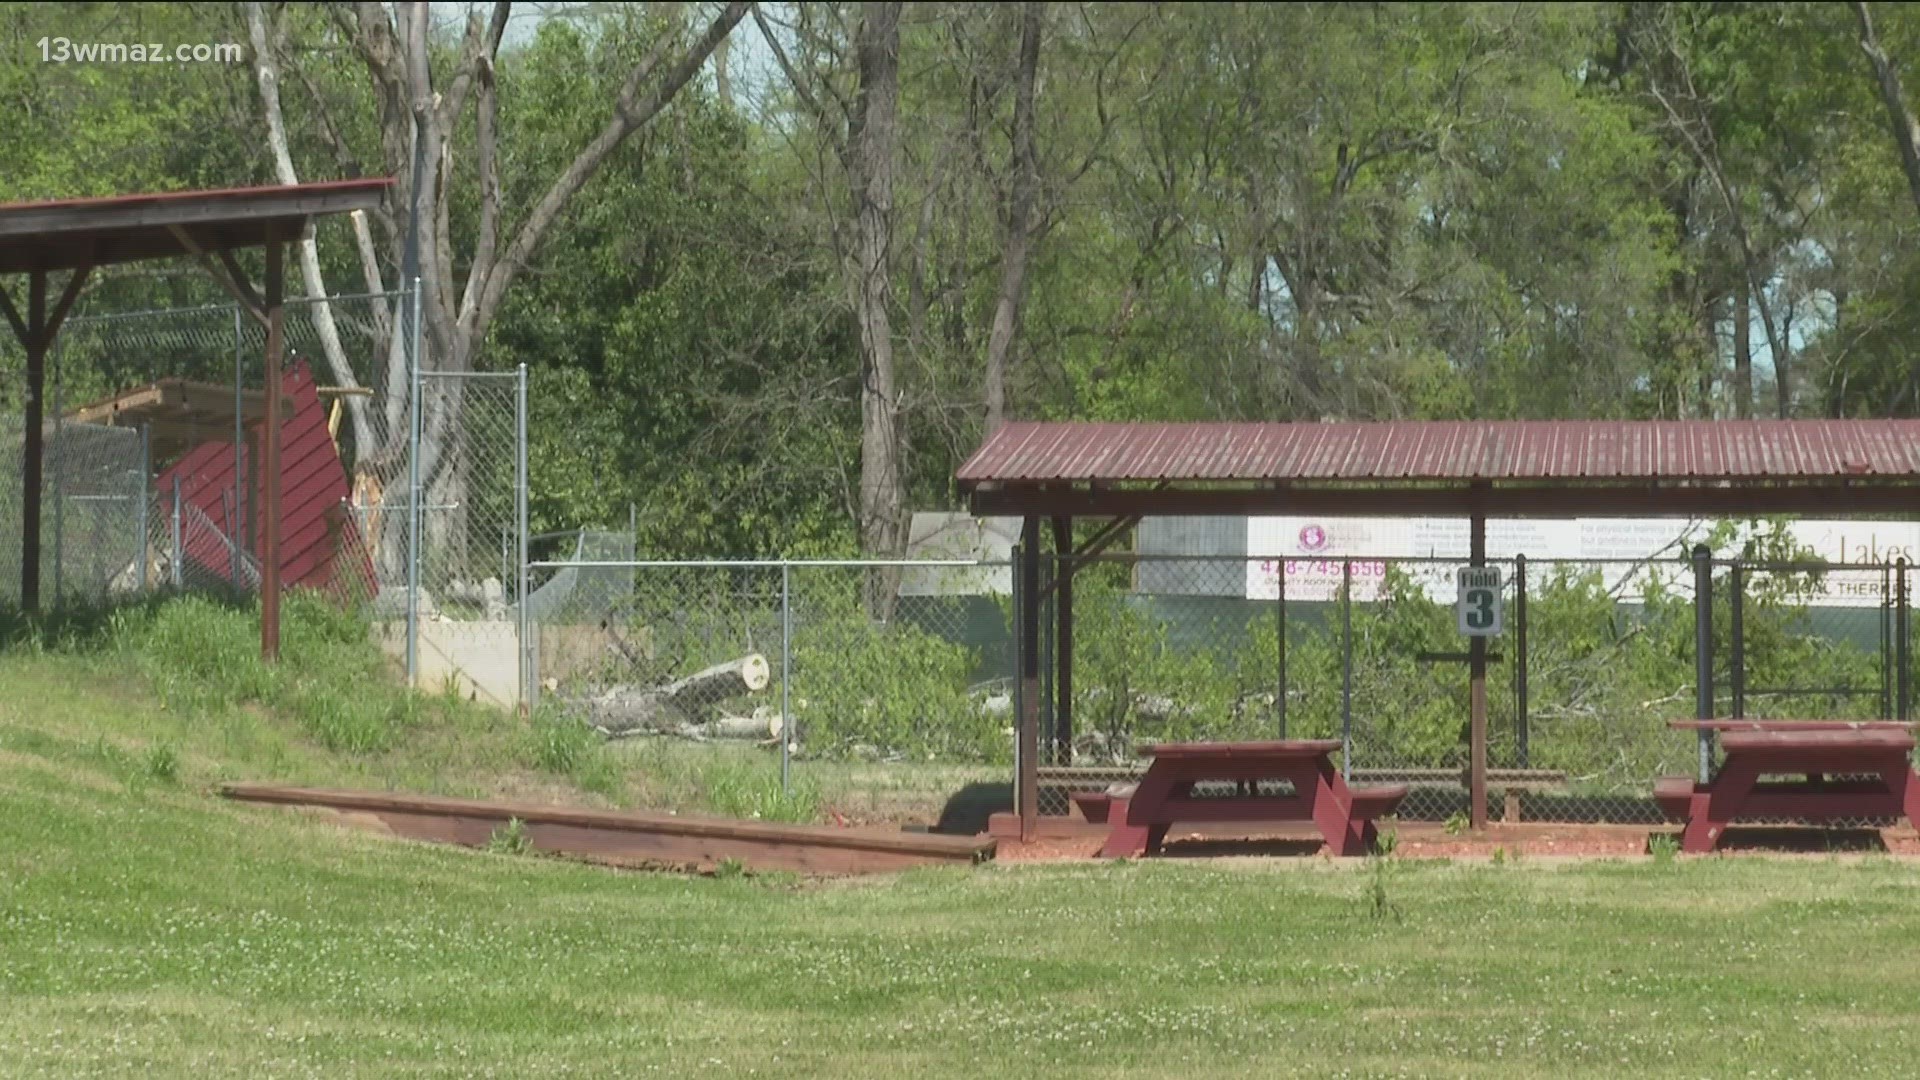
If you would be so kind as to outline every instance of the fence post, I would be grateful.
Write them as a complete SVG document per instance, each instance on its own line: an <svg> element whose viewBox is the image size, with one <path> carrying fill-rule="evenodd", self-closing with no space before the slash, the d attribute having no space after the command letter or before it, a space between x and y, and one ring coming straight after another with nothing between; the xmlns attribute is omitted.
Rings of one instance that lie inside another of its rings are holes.
<svg viewBox="0 0 1920 1080"><path fill-rule="evenodd" d="M1881 568L1879 619L1880 687L1880 713L1883 718L1896 719L1895 678L1896 661L1893 643L1896 616L1894 610L1896 599L1892 563L1884 563Z"/></svg>
<svg viewBox="0 0 1920 1080"><path fill-rule="evenodd" d="M420 458L422 425L421 380L419 350L420 340L420 277L414 276L408 306L409 422L409 488L405 666L408 686L417 686L418 666L419 594L419 556L421 524Z"/></svg>
<svg viewBox="0 0 1920 1080"><path fill-rule="evenodd" d="M522 708L530 713L537 696L537 671L532 661L531 640L532 625L528 602L529 469L527 439L528 421L528 370L525 362L517 366L516 407L515 499L517 630L522 680Z"/></svg>
<svg viewBox="0 0 1920 1080"><path fill-rule="evenodd" d="M1710 550L1704 544L1695 546L1692 553L1695 583L1696 633L1696 719L1711 720L1714 715L1712 636L1712 565ZM1704 784L1710 780L1713 739L1712 731L1703 727L1698 733L1699 781Z"/></svg>
<svg viewBox="0 0 1920 1080"><path fill-rule="evenodd" d="M1745 664L1743 622L1744 596L1744 568L1737 560L1729 567L1730 608L1730 671L1731 705L1730 714L1733 719L1743 719L1745 715Z"/></svg>
<svg viewBox="0 0 1920 1080"><path fill-rule="evenodd" d="M1055 624L1047 615L1053 599L1050 594L1049 600L1041 605L1039 630L1040 728L1039 745L1044 748L1040 757L1050 759L1058 736L1057 713L1054 706L1055 674L1054 668ZM1058 581L1057 554L1044 554L1043 580L1053 583Z"/></svg>
<svg viewBox="0 0 1920 1080"><path fill-rule="evenodd" d="M232 491L222 492L222 516L221 525L228 532L230 552L230 584L235 598L244 595L245 589L243 578L240 572L241 562L236 541L232 537L237 528L235 505L236 500Z"/></svg>
<svg viewBox="0 0 1920 1080"><path fill-rule="evenodd" d="M1342 583L1342 696L1341 700L1342 720L1342 758L1343 780L1350 780L1352 768L1352 666L1353 662L1351 612L1352 603L1351 592L1351 559L1343 560Z"/></svg>
<svg viewBox="0 0 1920 1080"><path fill-rule="evenodd" d="M1893 564L1893 586L1900 605L1893 610L1893 689L1893 700L1899 709L1899 719L1905 720L1912 705L1911 679L1912 671L1907 660L1908 617L1912 614L1912 607L1908 607L1907 584L1907 557L1903 556Z"/></svg>
<svg viewBox="0 0 1920 1080"><path fill-rule="evenodd" d="M181 515L181 492L180 477L176 471L172 487L171 538L171 554L170 561L172 584L177 590L183 585Z"/></svg>
<svg viewBox="0 0 1920 1080"><path fill-rule="evenodd" d="M54 591L54 604L56 609L64 606L64 510L66 494L63 478L68 455L65 440L63 410L61 349L57 345L50 349L53 372L52 400L54 430L50 467L44 473L51 478L54 544L52 554Z"/></svg>
<svg viewBox="0 0 1920 1080"><path fill-rule="evenodd" d="M232 309L234 337L234 464L233 471L236 495L235 510L236 531L229 538L231 546L230 577L237 584L240 579L240 569L243 552L253 551L248 523L252 500L246 499L243 479L246 475L246 446L243 389L244 362L246 354L243 309L236 303Z"/></svg>
<svg viewBox="0 0 1920 1080"><path fill-rule="evenodd" d="M1286 590L1285 585L1286 561L1284 555L1276 560L1277 590L1277 614L1276 625L1278 672L1278 680L1276 704L1278 721L1278 738L1283 739L1287 738L1287 667L1286 644Z"/></svg>
<svg viewBox="0 0 1920 1080"><path fill-rule="evenodd" d="M791 685L792 632L791 611L790 563L783 558L781 565L781 777L783 795L791 797L790 773L791 749L795 739L790 689Z"/></svg>
<svg viewBox="0 0 1920 1080"><path fill-rule="evenodd" d="M1523 553L1515 556L1515 618L1514 669L1516 704L1516 749L1517 767L1524 769L1529 767L1528 616L1528 588L1527 559Z"/></svg>
<svg viewBox="0 0 1920 1080"><path fill-rule="evenodd" d="M139 565L138 574L139 592L144 595L149 587L149 549L151 542L150 525L151 479L150 426L144 422L140 428L140 462L136 492L139 526L137 556Z"/></svg>
<svg viewBox="0 0 1920 1080"><path fill-rule="evenodd" d="M1018 547L1020 581L1017 594L1018 631L1019 695L1016 803L1021 823L1021 840L1029 840L1036 834L1038 814L1038 754L1040 675L1040 520L1036 515L1023 518L1022 538Z"/></svg>

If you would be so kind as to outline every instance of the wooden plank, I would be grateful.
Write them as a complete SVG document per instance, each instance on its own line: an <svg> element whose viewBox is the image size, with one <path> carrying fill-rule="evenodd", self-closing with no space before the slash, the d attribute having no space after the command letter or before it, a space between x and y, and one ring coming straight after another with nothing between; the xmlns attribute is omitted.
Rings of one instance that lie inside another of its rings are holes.
<svg viewBox="0 0 1920 1080"><path fill-rule="evenodd" d="M189 420L199 418L231 424L233 419L234 392L230 386L168 378L72 409L64 415L67 421L78 423L112 424L119 420L138 422L163 419ZM241 393L242 418L249 422L261 419L265 415L266 396L263 390L249 389ZM291 395L282 393L283 408L292 409Z"/></svg>
<svg viewBox="0 0 1920 1080"><path fill-rule="evenodd" d="M1313 759L1328 756L1342 747L1340 740L1286 740L1208 743L1165 743L1147 747L1146 752L1157 758L1211 760L1215 759L1264 758L1279 760Z"/></svg>
<svg viewBox="0 0 1920 1080"><path fill-rule="evenodd" d="M1911 750L1915 747L1915 737L1909 731L1882 729L1854 730L1823 730L1790 731L1734 731L1724 734L1719 741L1727 754L1754 752L1775 755L1803 750L1812 752L1862 750L1872 751Z"/></svg>
<svg viewBox="0 0 1920 1080"><path fill-rule="evenodd" d="M734 857L750 867L793 869L828 868L844 873L941 862L975 862L992 857L996 842L990 838L884 832L631 811L610 811L405 794L301 788L273 784L240 782L223 785L220 793L235 800L269 804L314 806L380 817L406 836L473 844L486 844L494 829L515 818L526 824L531 839L550 838L553 851L641 860Z"/></svg>
<svg viewBox="0 0 1920 1080"><path fill-rule="evenodd" d="M259 193L240 192L213 194L204 199L187 197L146 203L91 206L62 203L7 208L0 216L0 238L54 241L54 234L84 232L123 233L158 231L174 225L256 223L264 230L270 224L279 224L283 236L296 235L306 217L370 209L379 204L382 192L378 188L319 192Z"/></svg>
<svg viewBox="0 0 1920 1080"><path fill-rule="evenodd" d="M1037 771L1040 781L1073 782L1082 781L1089 782L1136 779L1146 771L1147 766L1143 764L1136 766L1039 766Z"/></svg>
<svg viewBox="0 0 1920 1080"><path fill-rule="evenodd" d="M1821 720L1688 719L1668 721L1668 727L1677 730L1757 731L1886 730L1906 730L1915 727L1914 721L1873 720L1869 721L1835 720Z"/></svg>
<svg viewBox="0 0 1920 1080"><path fill-rule="evenodd" d="M131 390L111 398L75 409L67 413L66 420L74 423L111 424L116 416L125 411L153 408L163 401L164 392L159 382Z"/></svg>

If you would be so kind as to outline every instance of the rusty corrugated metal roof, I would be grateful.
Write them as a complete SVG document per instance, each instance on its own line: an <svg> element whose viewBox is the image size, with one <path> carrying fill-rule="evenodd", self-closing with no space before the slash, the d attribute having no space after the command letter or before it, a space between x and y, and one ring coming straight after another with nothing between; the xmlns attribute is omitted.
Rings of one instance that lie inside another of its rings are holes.
<svg viewBox="0 0 1920 1080"><path fill-rule="evenodd" d="M295 239L311 218L375 207L395 182L390 178L368 178L258 187L133 194L94 198L0 204L0 273L76 269L190 254L174 230L190 233L195 245L207 253L265 244L269 231L285 239Z"/></svg>
<svg viewBox="0 0 1920 1080"><path fill-rule="evenodd" d="M966 489L983 482L1106 481L1440 482L1445 481L1772 481L1862 477L1920 479L1920 420L1757 420L1749 421L1503 421L1340 423L1008 423L956 471Z"/></svg>

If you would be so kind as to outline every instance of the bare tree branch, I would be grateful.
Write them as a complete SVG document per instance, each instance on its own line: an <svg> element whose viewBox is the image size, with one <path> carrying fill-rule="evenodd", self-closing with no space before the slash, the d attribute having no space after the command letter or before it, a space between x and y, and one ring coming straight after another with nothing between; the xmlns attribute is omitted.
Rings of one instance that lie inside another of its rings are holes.
<svg viewBox="0 0 1920 1080"><path fill-rule="evenodd" d="M690 48L683 52L657 81L647 78L662 61L668 44L664 40L623 87L616 102L615 115L554 182L527 217L501 259L492 267L475 266L473 272L485 274L485 283L465 332L477 343L515 275L527 263L566 204L627 135L652 120L704 64L720 39L728 35L752 5L734 0L719 13Z"/></svg>
<svg viewBox="0 0 1920 1080"><path fill-rule="evenodd" d="M1860 0L1854 0L1852 6L1859 25L1859 45L1871 62L1888 116L1888 121L1916 207L1920 210L1920 125L1907 103L1897 69L1877 39L1868 5Z"/></svg>
<svg viewBox="0 0 1920 1080"><path fill-rule="evenodd" d="M255 57L255 71L268 144L278 182L291 186L300 182L291 157L279 93L279 69L261 3L251 0L245 6L245 16ZM295 243L308 295L315 301L312 308L314 323L330 373L337 386L355 388L359 385L339 336L317 254L317 245L310 231ZM364 395L347 395L345 402L356 446L366 451L377 444L369 423L368 404Z"/></svg>

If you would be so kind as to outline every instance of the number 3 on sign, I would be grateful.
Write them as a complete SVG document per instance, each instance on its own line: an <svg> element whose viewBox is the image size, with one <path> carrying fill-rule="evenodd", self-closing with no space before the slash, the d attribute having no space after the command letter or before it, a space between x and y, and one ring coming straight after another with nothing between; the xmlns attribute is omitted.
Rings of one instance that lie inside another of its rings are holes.
<svg viewBox="0 0 1920 1080"><path fill-rule="evenodd" d="M1499 636L1503 629L1502 588L1500 569L1496 567L1460 567L1458 571L1458 589L1456 605L1457 627L1462 635L1473 637Z"/></svg>

